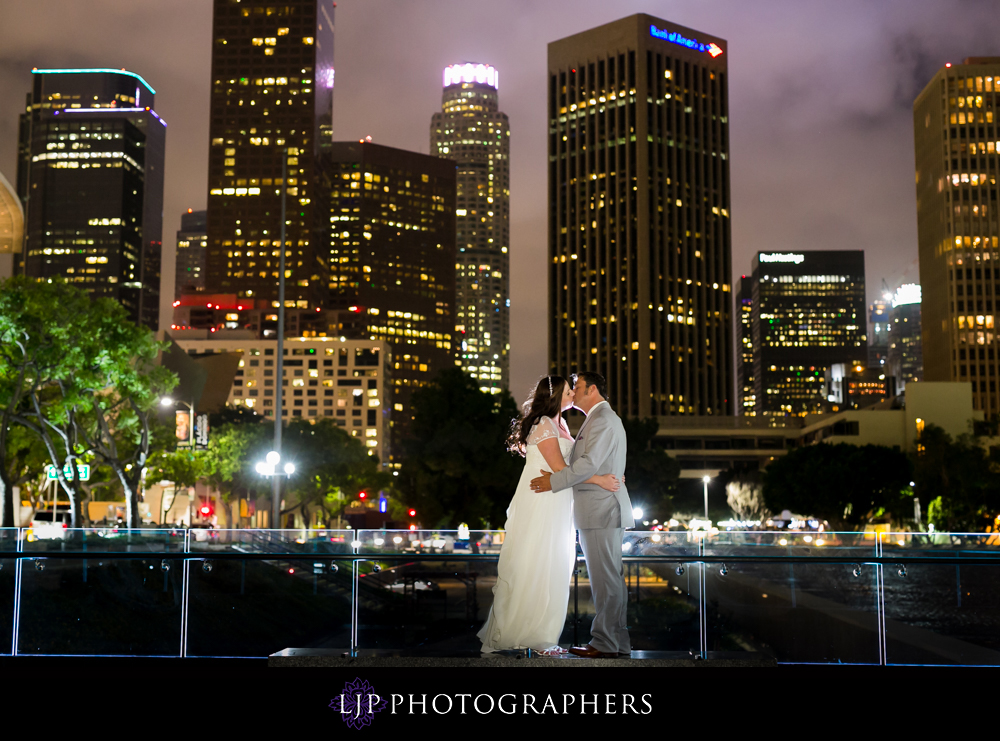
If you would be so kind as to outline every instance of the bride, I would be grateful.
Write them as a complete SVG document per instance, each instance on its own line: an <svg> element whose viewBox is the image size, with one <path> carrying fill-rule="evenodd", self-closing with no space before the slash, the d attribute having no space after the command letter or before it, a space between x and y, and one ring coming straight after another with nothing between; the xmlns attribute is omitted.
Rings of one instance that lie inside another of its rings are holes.
<svg viewBox="0 0 1000 741"><path fill-rule="evenodd" d="M508 510L493 602L487 622L479 632L483 652L529 648L549 657L566 653L557 643L566 619L570 582L576 556L572 490L538 493L530 490L530 481L540 468L556 472L563 469L574 442L561 413L572 406L575 394L567 381L560 376L548 376L541 379L523 405L521 417L514 421L508 440L509 448L525 456L525 466ZM621 484L612 474L591 477L586 483L596 484L609 491L616 491Z"/></svg>

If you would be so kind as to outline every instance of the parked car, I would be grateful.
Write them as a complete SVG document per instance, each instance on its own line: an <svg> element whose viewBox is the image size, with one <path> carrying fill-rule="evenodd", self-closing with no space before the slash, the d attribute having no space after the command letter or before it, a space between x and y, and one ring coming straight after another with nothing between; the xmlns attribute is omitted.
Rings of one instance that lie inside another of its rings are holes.
<svg viewBox="0 0 1000 741"><path fill-rule="evenodd" d="M68 530L71 520L70 512L49 512L36 512L32 519L30 526L31 530L30 534L36 539L43 540L66 540L69 536Z"/></svg>

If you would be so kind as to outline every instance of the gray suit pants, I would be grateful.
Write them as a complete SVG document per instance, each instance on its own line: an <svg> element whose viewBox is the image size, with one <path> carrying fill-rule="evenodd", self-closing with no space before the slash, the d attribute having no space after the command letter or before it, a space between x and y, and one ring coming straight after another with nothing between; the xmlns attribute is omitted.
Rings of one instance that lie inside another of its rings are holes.
<svg viewBox="0 0 1000 741"><path fill-rule="evenodd" d="M590 644L599 651L607 653L628 653L631 649L630 638L626 627L628 594L624 574L622 555L623 528L579 529L579 537L586 562L596 614L591 629L592 638Z"/></svg>

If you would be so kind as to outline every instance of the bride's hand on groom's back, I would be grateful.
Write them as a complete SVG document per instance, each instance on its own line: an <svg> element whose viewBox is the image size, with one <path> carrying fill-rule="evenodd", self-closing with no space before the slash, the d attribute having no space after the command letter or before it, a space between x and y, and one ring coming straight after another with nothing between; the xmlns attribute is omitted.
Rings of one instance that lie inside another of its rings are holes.
<svg viewBox="0 0 1000 741"><path fill-rule="evenodd" d="M614 492L619 490L624 479L620 482L613 474L607 474L593 477L595 482L602 488L608 491Z"/></svg>

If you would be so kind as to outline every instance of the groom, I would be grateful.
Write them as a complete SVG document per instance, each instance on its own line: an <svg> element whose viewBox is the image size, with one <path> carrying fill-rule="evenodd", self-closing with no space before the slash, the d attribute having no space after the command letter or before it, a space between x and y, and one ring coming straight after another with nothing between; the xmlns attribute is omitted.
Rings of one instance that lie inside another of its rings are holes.
<svg viewBox="0 0 1000 741"><path fill-rule="evenodd" d="M602 375L587 371L575 375L574 406L588 415L579 432L567 468L554 474L543 470L541 476L532 480L531 489L540 492L574 488L574 518L587 566L596 613L591 629L592 639L586 646L569 648L570 653L587 658L611 658L630 654L631 646L626 624L627 594L622 557L623 530L634 526L631 504L624 483L617 492L609 492L595 485L582 483L594 475L612 474L622 481L626 462L626 438L622 422L606 400L606 381Z"/></svg>

